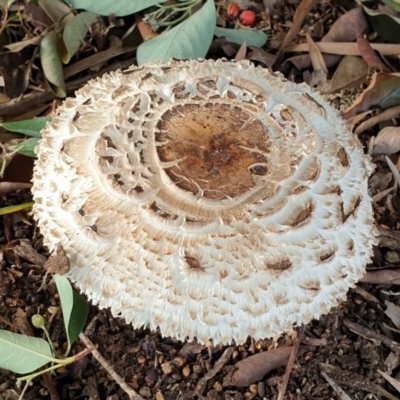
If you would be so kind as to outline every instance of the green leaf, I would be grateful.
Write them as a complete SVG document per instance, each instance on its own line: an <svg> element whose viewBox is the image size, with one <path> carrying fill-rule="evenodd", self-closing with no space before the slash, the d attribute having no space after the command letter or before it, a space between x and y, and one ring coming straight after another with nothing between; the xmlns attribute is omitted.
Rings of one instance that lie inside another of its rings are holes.
<svg viewBox="0 0 400 400"><path fill-rule="evenodd" d="M342 115L343 118L348 119L367 110L377 107L382 110L392 107L400 105L400 73L395 73L391 74L385 73L375 73L373 76L369 86L362 92L348 109Z"/></svg>
<svg viewBox="0 0 400 400"><path fill-rule="evenodd" d="M54 361L49 344L45 340L20 334L13 333L5 330L0 330L0 368L6 369L16 373L23 374L29 373L52 361Z"/></svg>
<svg viewBox="0 0 400 400"><path fill-rule="evenodd" d="M381 38L391 43L400 43L400 18L395 17L390 15L381 13L371 9L363 5L363 8L373 29L378 33Z"/></svg>
<svg viewBox="0 0 400 400"><path fill-rule="evenodd" d="M167 0L120 0L116 1L104 0L64 0L76 9L82 9L96 13L102 15L107 15L114 14L117 16L124 16L138 12L155 5L161 3L165 2Z"/></svg>
<svg viewBox="0 0 400 400"><path fill-rule="evenodd" d="M37 117L32 119L12 122L4 122L0 123L0 126L4 128L9 131L24 134L28 136L40 138L41 136L41 131L45 126L47 122L51 120L51 117Z"/></svg>
<svg viewBox="0 0 400 400"><path fill-rule="evenodd" d="M398 12L400 12L400 3L396 2L392 0L382 0L382 2L394 10Z"/></svg>
<svg viewBox="0 0 400 400"><path fill-rule="evenodd" d="M40 138L29 138L13 146L10 146L10 148L13 148L20 153L26 156L32 157L36 157L36 154L34 150L38 143L39 139Z"/></svg>
<svg viewBox="0 0 400 400"><path fill-rule="evenodd" d="M57 41L58 43L58 35L56 31L49 31L43 38L40 45L40 57L43 70L45 76L53 92L59 97L66 97L66 92L61 61L58 54Z"/></svg>
<svg viewBox="0 0 400 400"><path fill-rule="evenodd" d="M216 22L216 16L214 0L208 0L201 9L189 18L173 28L165 32L160 35L146 41L139 46L137 52L137 59L139 65L150 61L159 60L166 62L171 58L185 59L192 58L204 57L208 50L212 40Z"/></svg>
<svg viewBox="0 0 400 400"><path fill-rule="evenodd" d="M9 206L0 208L0 215L4 215L20 211L27 208L31 207L34 203L35 202L28 202L30 203L25 203L17 205ZM0 355L0 359L1 361L1 357Z"/></svg>
<svg viewBox="0 0 400 400"><path fill-rule="evenodd" d="M82 331L85 324L88 312L88 307L84 298L73 289L67 278L59 275L55 275L54 278L60 298L61 305L63 314L64 324L66 331L68 342L68 348L66 354L68 354L72 343L73 343Z"/></svg>
<svg viewBox="0 0 400 400"><path fill-rule="evenodd" d="M9 6L17 0L0 0L0 7L4 9L8 9Z"/></svg>
<svg viewBox="0 0 400 400"><path fill-rule="evenodd" d="M62 58L62 62L66 64L70 61L71 57L75 54L81 45L90 27L99 15L91 12L81 12L72 18L65 26L63 33L63 39L66 49L66 53Z"/></svg>
<svg viewBox="0 0 400 400"><path fill-rule="evenodd" d="M55 23L59 23L63 27L71 20L73 19L74 15L71 8L66 5L66 4L59 0L38 0L38 4Z"/></svg>
<svg viewBox="0 0 400 400"><path fill-rule="evenodd" d="M220 37L225 37L228 42L236 43L241 45L244 42L246 42L248 46L262 47L266 43L268 36L264 32L259 30L233 29L226 28L216 27L214 33L215 36Z"/></svg>

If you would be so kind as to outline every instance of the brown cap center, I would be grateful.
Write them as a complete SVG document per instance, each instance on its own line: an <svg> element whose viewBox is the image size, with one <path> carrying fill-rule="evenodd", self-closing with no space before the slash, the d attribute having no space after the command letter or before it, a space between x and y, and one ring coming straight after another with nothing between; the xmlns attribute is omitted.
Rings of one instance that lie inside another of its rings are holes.
<svg viewBox="0 0 400 400"><path fill-rule="evenodd" d="M178 187L196 194L203 191L203 196L212 199L220 199L239 196L255 185L255 176L267 175L269 170L267 157L269 142L267 130L261 122L252 118L250 113L238 107L231 107L226 104L214 104L203 105L191 104L177 106L165 113L157 124L159 131L156 135L156 141L168 143L157 147L158 155L161 161L169 162L185 158L176 165L165 170L169 177Z"/></svg>

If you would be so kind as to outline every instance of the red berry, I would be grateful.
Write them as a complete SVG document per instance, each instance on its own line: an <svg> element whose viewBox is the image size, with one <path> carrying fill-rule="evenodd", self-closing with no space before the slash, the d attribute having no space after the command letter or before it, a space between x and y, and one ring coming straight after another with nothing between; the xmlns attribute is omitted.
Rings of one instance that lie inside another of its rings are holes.
<svg viewBox="0 0 400 400"><path fill-rule="evenodd" d="M227 12L227 17L230 19L234 19L239 15L240 9L237 3L232 2L227 5L226 14Z"/></svg>
<svg viewBox="0 0 400 400"><path fill-rule="evenodd" d="M240 15L240 20L243 25L251 25L255 22L256 16L255 12L250 10L244 10Z"/></svg>

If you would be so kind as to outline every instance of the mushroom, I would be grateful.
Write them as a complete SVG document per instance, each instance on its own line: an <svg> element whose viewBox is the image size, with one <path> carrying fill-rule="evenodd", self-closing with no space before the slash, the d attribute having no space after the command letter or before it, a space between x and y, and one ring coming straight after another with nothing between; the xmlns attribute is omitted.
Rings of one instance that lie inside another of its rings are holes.
<svg viewBox="0 0 400 400"><path fill-rule="evenodd" d="M374 168L360 143L328 103L304 84L298 85L247 61L233 62L222 60L172 60L167 64L155 63L110 73L90 82L64 103L43 131L34 172L34 214L49 250L64 249L72 265L67 275L94 303L111 309L113 315L123 317L135 327L147 325L152 329L159 327L162 335L204 342L212 338L215 343L243 343L249 335L256 339L272 337L327 313L363 275L371 256L376 233L371 202L367 192L367 180Z"/></svg>

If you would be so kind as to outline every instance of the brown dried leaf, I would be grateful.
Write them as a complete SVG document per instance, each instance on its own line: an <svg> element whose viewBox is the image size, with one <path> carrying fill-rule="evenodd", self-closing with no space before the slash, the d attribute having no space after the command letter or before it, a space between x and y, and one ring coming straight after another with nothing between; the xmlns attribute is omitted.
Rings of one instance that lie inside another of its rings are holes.
<svg viewBox="0 0 400 400"><path fill-rule="evenodd" d="M385 301L386 308L385 313L390 319L396 327L400 329L400 307L396 306L394 303L387 301Z"/></svg>
<svg viewBox="0 0 400 400"><path fill-rule="evenodd" d="M65 274L69 271L70 267L70 263L69 259L66 254L65 250L60 247L57 251L52 254L45 262L43 266L47 273L54 274Z"/></svg>
<svg viewBox="0 0 400 400"><path fill-rule="evenodd" d="M367 119L367 118L371 116L372 112L368 110L355 116L350 118L347 120L347 124L352 128L350 129L354 129L355 126L360 126L358 125Z"/></svg>
<svg viewBox="0 0 400 400"><path fill-rule="evenodd" d="M368 67L365 61L359 57L349 56L345 56L340 63L335 72L332 79L331 83L330 92L332 93L348 88L356 87L365 80L368 74Z"/></svg>
<svg viewBox="0 0 400 400"><path fill-rule="evenodd" d="M326 53L331 51L324 51L321 46L325 46L325 50L336 49L338 53L332 51L331 54L325 54L322 55L324 63L328 69L336 66L340 62L341 58L332 54L337 54L346 55L349 53L343 52L342 44L334 43L323 43L326 42L340 42L353 41L368 28L368 24L362 11L361 7L356 7L343 15L335 21L328 33L323 37L319 43L314 43L319 50ZM299 70L310 68L310 59L309 55L293 56L284 62L290 62ZM302 51L311 51L308 43L292 46L291 46L283 51L298 51L299 46L301 46ZM282 49L285 47L283 42L281 48ZM353 42L351 44L356 46Z"/></svg>
<svg viewBox="0 0 400 400"><path fill-rule="evenodd" d="M28 189L32 187L32 183L12 182L0 182L0 195L5 195L14 191L24 189Z"/></svg>
<svg viewBox="0 0 400 400"><path fill-rule="evenodd" d="M229 57L233 57L237 52L240 47L240 45L235 43L229 42L227 42L227 43L221 46L221 48L225 54Z"/></svg>
<svg viewBox="0 0 400 400"><path fill-rule="evenodd" d="M272 54L268 52L264 49L262 48L258 48L253 46L249 46L250 51L247 57L249 60L253 61L257 61L263 64L268 67L272 67L276 60L277 56Z"/></svg>
<svg viewBox="0 0 400 400"><path fill-rule="evenodd" d="M105 50L84 58L64 68L63 72L64 80L80 72L90 68L97 64L102 63L114 57L131 52L132 52L137 48L133 47L112 46Z"/></svg>
<svg viewBox="0 0 400 400"><path fill-rule="evenodd" d="M302 0L300 4L296 9L291 27L283 41L280 48L279 53L294 39L300 30L302 24L305 17L315 4L317 0Z"/></svg>
<svg viewBox="0 0 400 400"><path fill-rule="evenodd" d="M376 73L373 77L371 82L367 89L362 93L346 111L342 116L343 118L347 119L374 107L379 107L380 109L384 109L395 106L400 104L400 74Z"/></svg>
<svg viewBox="0 0 400 400"><path fill-rule="evenodd" d="M378 372L394 387L400 394L400 381L397 380L390 376L386 373L382 371L378 370Z"/></svg>
<svg viewBox="0 0 400 400"><path fill-rule="evenodd" d="M246 59L247 48L247 44L246 41L244 41L237 52L234 58L235 61L240 61Z"/></svg>
<svg viewBox="0 0 400 400"><path fill-rule="evenodd" d="M40 266L42 266L46 263L47 259L46 257L36 251L29 242L27 242L24 240L20 240L18 246L17 244L14 248L14 253L20 257L28 261L33 264Z"/></svg>
<svg viewBox="0 0 400 400"><path fill-rule="evenodd" d="M42 8L37 5L33 4L32 2L28 2L25 7L24 14L25 19L31 23L37 30L41 32L45 29L52 24L52 20L45 12Z"/></svg>
<svg viewBox="0 0 400 400"><path fill-rule="evenodd" d="M329 376L337 383L347 385L345 386L356 388L360 390L365 390L375 394L383 396L391 400L398 400L397 398L385 390L379 385L352 371L345 371L328 364L320 363L321 370L326 373L329 373Z"/></svg>
<svg viewBox="0 0 400 400"><path fill-rule="evenodd" d="M375 51L371 46L368 40L364 38L358 36L357 41L358 48L362 57L368 65L369 67L382 69L384 71L388 72L390 71L386 65L384 64Z"/></svg>
<svg viewBox="0 0 400 400"><path fill-rule="evenodd" d="M344 55L361 56L357 43L353 43L345 42L341 43L329 42L320 41L322 42L315 42L316 46L320 49L322 53L326 53L340 55ZM400 45L396 44L392 44L370 43L371 47L382 55L395 55L400 54ZM286 48L283 52L304 52L308 51L308 43L303 43L301 44L293 45Z"/></svg>
<svg viewBox="0 0 400 400"><path fill-rule="evenodd" d="M24 93L28 85L31 68L31 51L27 48L17 52L7 52L0 54L0 72L3 77L5 86L5 93L10 99L18 97Z"/></svg>
<svg viewBox="0 0 400 400"><path fill-rule="evenodd" d="M331 386L340 397L341 400L351 400L351 399L343 389L333 380L324 372L321 372L321 374L325 379Z"/></svg>
<svg viewBox="0 0 400 400"><path fill-rule="evenodd" d="M191 342L189 343L185 343L185 345L181 348L180 353L181 356L185 358L189 357L191 355L195 355L201 353L202 350L205 349L205 346L195 342Z"/></svg>
<svg viewBox="0 0 400 400"><path fill-rule="evenodd" d="M360 281L360 282L374 284L385 284L389 285L400 284L400 270L398 269L394 270L385 269L377 271L367 271L366 273Z"/></svg>
<svg viewBox="0 0 400 400"><path fill-rule="evenodd" d="M283 65L284 65L289 62L293 64L299 71L304 70L310 68L311 64L310 55L308 54L303 54L305 55L300 55L291 57L287 59ZM327 68L331 68L335 67L340 61L342 57L330 54L322 54L324 62L327 67ZM308 48L307 49L303 51L308 51ZM308 46L308 44L305 45Z"/></svg>
<svg viewBox="0 0 400 400"><path fill-rule="evenodd" d="M235 366L237 369L232 376L229 375L224 378L223 386L232 386L245 387L259 381L270 371L279 367L286 365L292 350L292 346L288 347L284 347L256 354L248 357L236 363ZM298 355L299 357L304 351L305 347L299 350Z"/></svg>
<svg viewBox="0 0 400 400"><path fill-rule="evenodd" d="M34 336L34 333L32 328L26 315L25 311L18 307L15 313L12 317L12 321L15 328L16 327L20 333L30 336Z"/></svg>
<svg viewBox="0 0 400 400"><path fill-rule="evenodd" d="M306 37L309 49L309 53L311 61L314 71L323 71L327 74L328 74L328 70L322 55L319 49L315 44L310 35L307 32Z"/></svg>
<svg viewBox="0 0 400 400"><path fill-rule="evenodd" d="M374 146L371 153L373 155L382 154L387 155L395 153L400 151L400 127L389 126L382 129L375 138L374 142Z"/></svg>
<svg viewBox="0 0 400 400"><path fill-rule="evenodd" d="M361 7L355 7L337 19L331 27L329 31L322 39L323 42L350 42L354 41L358 37L367 31L369 26L365 16Z"/></svg>
<svg viewBox="0 0 400 400"><path fill-rule="evenodd" d="M358 125L354 132L354 133L358 135L364 131L371 128L375 125L381 122L389 120L393 118L397 118L400 114L400 106L396 106L394 107L388 108L388 109L378 114L373 116L367 120ZM370 111L365 112L370 114ZM360 116L364 114L365 113L361 113ZM349 123L350 121L351 120L346 121ZM358 116L354 117L352 118L358 118L356 117Z"/></svg>

